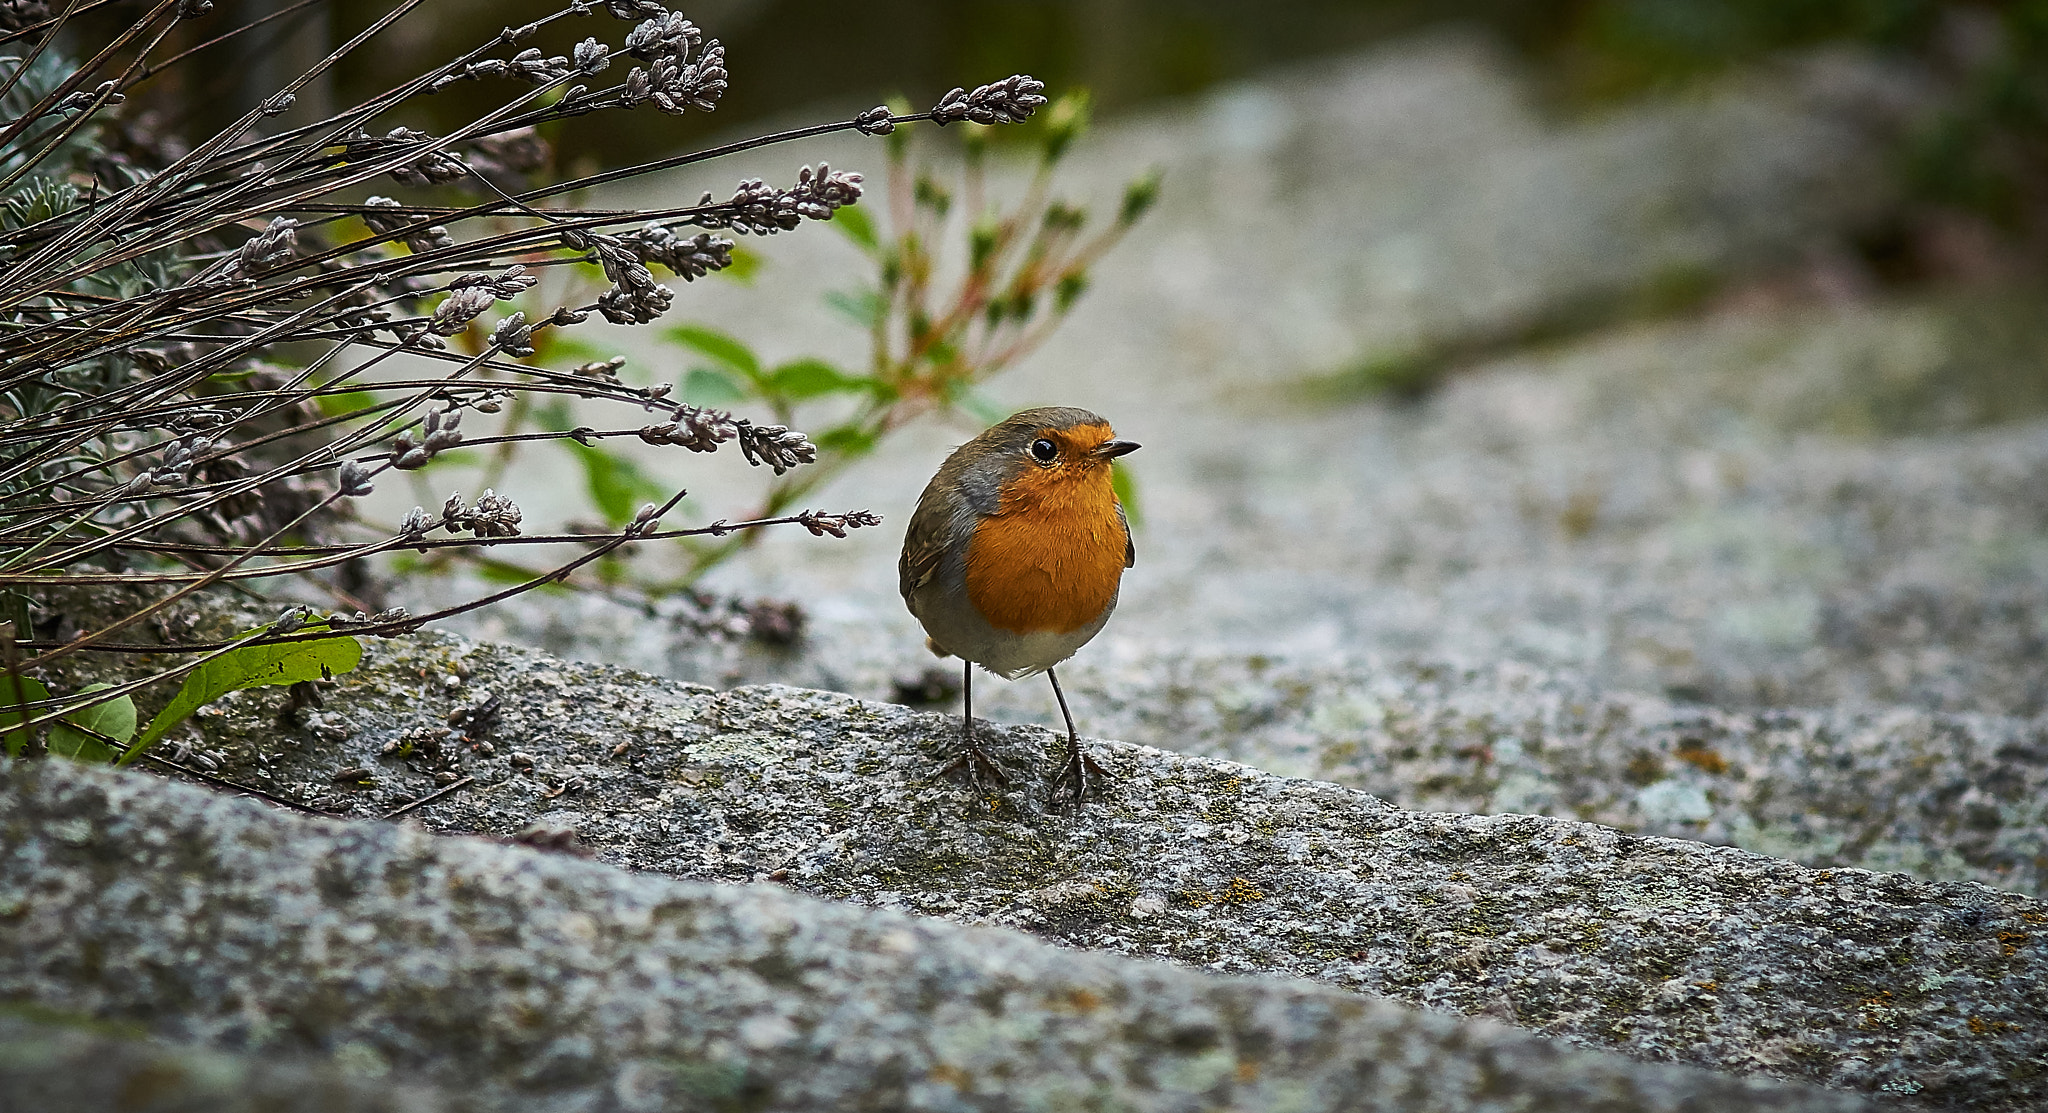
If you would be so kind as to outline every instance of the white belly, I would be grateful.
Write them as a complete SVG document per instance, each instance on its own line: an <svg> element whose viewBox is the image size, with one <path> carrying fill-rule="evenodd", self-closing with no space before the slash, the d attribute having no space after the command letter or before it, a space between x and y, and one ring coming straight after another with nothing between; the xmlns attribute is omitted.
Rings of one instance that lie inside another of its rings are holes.
<svg viewBox="0 0 2048 1113"><path fill-rule="evenodd" d="M1008 680L1043 672L1068 659L1103 628L1114 603L1093 623L1068 632L1041 631L1021 634L995 629L966 600L963 594L950 598L939 592L931 592L931 597L920 599L913 611L936 646Z"/></svg>

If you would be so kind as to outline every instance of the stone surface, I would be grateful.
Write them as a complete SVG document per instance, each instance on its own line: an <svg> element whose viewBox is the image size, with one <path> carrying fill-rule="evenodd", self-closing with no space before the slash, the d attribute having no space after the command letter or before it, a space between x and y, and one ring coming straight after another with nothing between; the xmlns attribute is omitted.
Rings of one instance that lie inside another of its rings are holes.
<svg viewBox="0 0 2048 1113"><path fill-rule="evenodd" d="M226 1053L206 1047L147 1040L113 1025L61 1021L45 1014L38 1018L0 1015L0 1106L12 1110L119 1110L125 1113L453 1113L475 1108L469 1101L382 1075L374 1077L337 1063L309 1057Z"/></svg>
<svg viewBox="0 0 2048 1113"><path fill-rule="evenodd" d="M1485 668L1408 661L1323 665L1266 658L1187 654L1152 658L1148 671L1091 668L1063 681L1092 728L1110 737L1160 739L1177 749L1238 760L1269 771L1332 781L1375 793L1400 807L1418 810L1534 814L1594 821L1627 831L1733 845L1815 866L1899 870L1925 878L1974 881L2038 897L2048 891L2048 720L1935 712L1913 707L1730 709L1604 689L1561 673L1508 663Z"/></svg>
<svg viewBox="0 0 2048 1113"><path fill-rule="evenodd" d="M1317 661L1284 652L1242 654L1152 649L1096 653L1061 668L1062 682L1084 730L1359 788L1407 809L1526 814L1595 821L1626 831L1733 845L1815 866L1898 870L1937 880L1970 880L2038 897L2048 894L2048 718L1945 712L1909 704L1779 708L1725 707L1603 687L1572 671L1508 661L1487 665L1393 655L1364 655ZM554 602L527 634L631 658L671 637L682 661L724 660L746 675L793 673L888 699L898 677L935 667L957 694L957 669L874 647L861 656L835 640L792 656L737 641L692 640L599 599ZM978 676L976 709L994 718L1057 724L1057 713L1043 680L1012 686Z"/></svg>
<svg viewBox="0 0 2048 1113"><path fill-rule="evenodd" d="M1405 813L1355 791L1149 747L1092 743L1118 779L1112 794L1075 815L1048 812L1041 800L1063 741L1039 727L980 726L1016 782L996 800L935 775L959 728L957 718L774 685L720 692L503 647L428 639L413 647L386 645L327 695L327 707L282 737L267 728L277 696L246 693L206 727L229 776L354 815L383 815L463 773L475 781L410 813L435 829L580 845L612 864L716 881L774 880L823 896L981 924L1019 927L1066 944L1225 972L1292 974L1421 1006L1506 1018L1541 1033L1640 1056L1852 1088L1908 1093L1958 1108L2025 1110L2048 1097L2048 905L1978 886L1851 870L1814 870L1754 854L1540 817ZM494 700L489 726L402 756L386 747Z"/></svg>
<svg viewBox="0 0 2048 1113"><path fill-rule="evenodd" d="M1869 1107L1860 1098L1574 1050L1489 1023L1418 1011L1296 981L1234 979L1046 946L1019 935L813 900L774 887L695 884L482 841L439 838L408 826L302 820L142 775L50 763L0 763L0 908L11 944L0 952L0 991L13 998L262 1054L320 1051L364 1074L411 1071L461 1093L470 1108L539 1110L1120 1109L1663 1111L1761 1107L1842 1111ZM205 1070L221 1060L200 1055L185 1070Z"/></svg>

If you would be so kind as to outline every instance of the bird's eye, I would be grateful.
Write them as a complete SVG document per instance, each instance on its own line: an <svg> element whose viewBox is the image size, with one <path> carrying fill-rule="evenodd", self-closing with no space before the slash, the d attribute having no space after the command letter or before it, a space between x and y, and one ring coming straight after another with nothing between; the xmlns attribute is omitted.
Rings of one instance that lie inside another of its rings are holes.
<svg viewBox="0 0 2048 1113"><path fill-rule="evenodd" d="M1042 464L1051 464L1057 457L1057 446L1048 439L1041 438L1034 441L1030 447L1031 453L1036 460Z"/></svg>

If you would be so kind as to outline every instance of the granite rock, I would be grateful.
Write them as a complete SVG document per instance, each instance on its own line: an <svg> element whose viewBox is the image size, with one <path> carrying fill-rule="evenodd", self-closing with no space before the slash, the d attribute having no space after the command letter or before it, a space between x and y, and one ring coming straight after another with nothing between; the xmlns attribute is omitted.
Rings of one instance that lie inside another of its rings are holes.
<svg viewBox="0 0 2048 1113"><path fill-rule="evenodd" d="M225 1052L208 1047L146 1039L126 1027L41 1014L36 1016L0 1015L0 1105L17 1110L120 1110L124 1113L465 1113L476 1106L463 1098L395 1079L387 1072L351 1070L345 1058Z"/></svg>
<svg viewBox="0 0 2048 1113"><path fill-rule="evenodd" d="M370 1077L395 1071L435 1081L477 1110L1123 1109L1667 1111L1746 1107L1834 1111L1869 1107L1858 1097L1627 1059L1537 1039L1491 1022L1418 1011L1298 981L1238 979L1051 947L1020 935L810 899L772 886L714 886L619 870L565 855L432 835L412 826L305 820L136 773L51 763L0 763L0 907L10 945L0 955L0 994L265 1058L320 1053ZM199 1072L223 1062L209 1053L181 1066ZM60 1098L105 1087L85 1078Z"/></svg>
<svg viewBox="0 0 2048 1113"><path fill-rule="evenodd" d="M1425 1007L1505 1018L1541 1033L1637 1056L1849 1088L1911 1093L1958 1108L2024 1110L2048 1095L2039 1065L2048 1045L2048 906L2014 893L1852 869L1817 870L1749 853L1550 818L1405 812L1337 785L1272 775L1238 764L1114 742L1089 743L1118 778L1110 795L1075 814L1047 810L1042 795L1065 740L1037 726L977 726L1015 778L1011 790L989 798L935 774L957 737L958 718L775 685L722 692L498 646L426 638L413 646L387 645L328 695L326 709L281 737L262 727L271 708L257 695L210 723L208 740L234 777L351 815L384 815L464 774L474 781L409 813L434 829L578 847L620 867L726 882L773 880L821 896L973 923L1021 928L1065 944L1230 973L1288 974ZM442 742L436 756L386 751L464 709L495 703L487 728Z"/></svg>
<svg viewBox="0 0 2048 1113"><path fill-rule="evenodd" d="M1138 668L1079 669L1062 681L1093 729L1111 737L1172 739L1175 748L1359 788L1406 809L1484 814L1523 813L1593 821L1633 833L1732 845L1813 866L1898 870L1928 879L1969 880L2038 897L2048 893L2048 719L1931 711L1910 705L1815 708L1729 708L1602 688L1570 674L1506 662L1483 667L1401 659L1323 665L1256 655L1161 654Z"/></svg>

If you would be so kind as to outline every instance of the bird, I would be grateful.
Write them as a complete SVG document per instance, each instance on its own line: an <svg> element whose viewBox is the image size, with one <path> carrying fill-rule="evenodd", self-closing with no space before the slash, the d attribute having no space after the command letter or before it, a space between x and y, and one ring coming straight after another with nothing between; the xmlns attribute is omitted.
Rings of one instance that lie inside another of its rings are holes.
<svg viewBox="0 0 2048 1113"><path fill-rule="evenodd" d="M972 679L975 666L1011 681L1044 672L1051 684L1067 729L1068 756L1049 794L1055 805L1065 791L1078 809L1107 772L1083 751L1055 669L1101 631L1117 604L1123 571L1135 565L1135 549L1127 516L1113 488L1112 462L1141 446L1116 437L1109 421L1083 408L1041 407L1015 413L954 450L927 485L907 526L898 572L901 595L924 630L931 653L963 660L963 749L940 772L964 767L978 788L986 781L1008 784L1003 771L973 738Z"/></svg>

